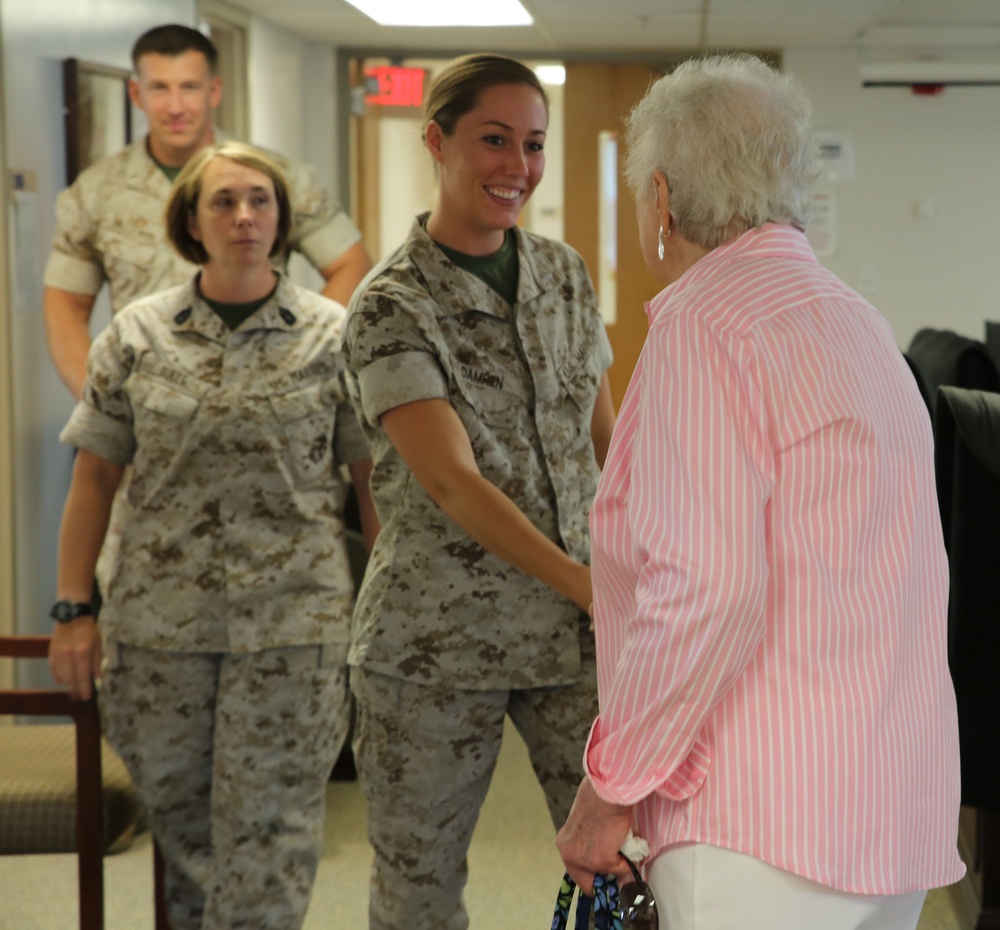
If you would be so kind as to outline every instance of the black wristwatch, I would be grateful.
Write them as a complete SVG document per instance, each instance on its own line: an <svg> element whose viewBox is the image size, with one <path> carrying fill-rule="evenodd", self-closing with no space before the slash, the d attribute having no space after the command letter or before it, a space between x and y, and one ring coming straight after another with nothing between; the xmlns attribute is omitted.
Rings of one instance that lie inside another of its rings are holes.
<svg viewBox="0 0 1000 930"><path fill-rule="evenodd" d="M59 600L53 606L49 614L50 618L61 624L68 623L81 616L92 615L94 612L92 604L88 602L75 602L68 600Z"/></svg>

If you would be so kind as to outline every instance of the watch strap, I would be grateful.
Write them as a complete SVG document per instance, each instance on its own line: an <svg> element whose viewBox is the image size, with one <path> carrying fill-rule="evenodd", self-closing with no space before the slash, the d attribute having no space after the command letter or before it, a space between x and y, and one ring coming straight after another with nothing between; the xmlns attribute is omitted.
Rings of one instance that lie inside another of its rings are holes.
<svg viewBox="0 0 1000 930"><path fill-rule="evenodd" d="M55 603L50 611L49 617L59 623L68 623L81 616L94 615L94 610L93 605L89 602L78 602L67 600L60 600Z"/></svg>

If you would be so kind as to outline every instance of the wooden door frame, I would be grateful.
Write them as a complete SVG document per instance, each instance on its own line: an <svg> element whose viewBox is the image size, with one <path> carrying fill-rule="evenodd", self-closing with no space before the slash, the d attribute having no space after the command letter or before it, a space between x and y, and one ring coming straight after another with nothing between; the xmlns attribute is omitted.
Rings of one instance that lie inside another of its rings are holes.
<svg viewBox="0 0 1000 930"><path fill-rule="evenodd" d="M624 133L624 118L661 70L648 64L622 63L567 62L564 95L565 145L564 186L565 241L582 255L595 283L599 272L599 205L598 140L602 132L615 132L621 140ZM645 339L647 327L642 305L663 287L652 275L642 259L634 213L634 201L622 175L620 145L617 221L616 321L606 327L615 357L609 376L615 408L619 407Z"/></svg>

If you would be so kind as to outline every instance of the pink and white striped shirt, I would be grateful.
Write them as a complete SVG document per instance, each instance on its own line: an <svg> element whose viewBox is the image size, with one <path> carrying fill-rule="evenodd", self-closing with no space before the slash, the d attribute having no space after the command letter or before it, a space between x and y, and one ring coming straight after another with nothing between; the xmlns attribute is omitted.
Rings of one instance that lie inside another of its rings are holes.
<svg viewBox="0 0 1000 930"><path fill-rule="evenodd" d="M931 430L926 408L886 321L865 301L819 265L803 234L790 227L767 224L710 252L649 304L650 331L622 406L591 516L600 713L588 742L584 763L598 795L610 802L635 806L635 831L649 840L652 853L686 840L734 849L828 886L855 893L901 893L955 882L965 871L956 849L960 788L956 705L946 657L948 574L936 501Z"/></svg>

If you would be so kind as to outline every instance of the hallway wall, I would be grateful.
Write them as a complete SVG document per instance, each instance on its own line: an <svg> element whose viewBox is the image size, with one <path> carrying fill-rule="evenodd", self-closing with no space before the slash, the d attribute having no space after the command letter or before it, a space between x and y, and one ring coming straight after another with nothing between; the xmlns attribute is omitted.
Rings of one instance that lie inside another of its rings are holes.
<svg viewBox="0 0 1000 930"><path fill-rule="evenodd" d="M1000 147L1000 87L948 87L938 96L916 96L907 88L861 88L858 76L858 51L791 47L785 51L785 68L800 77L813 103L815 128L820 131L849 131L854 139L856 180L829 186L836 198L836 254L821 261L867 297L890 320L900 346L907 347L914 333L922 327L948 328L982 340L984 319L1000 319L1000 225L997 221L998 168ZM927 218L917 217L917 201L928 197L937 214ZM865 283L878 280L874 292Z"/></svg>
<svg viewBox="0 0 1000 930"><path fill-rule="evenodd" d="M335 71L335 50L330 46L304 42L255 16L249 28L249 99L250 141L280 152L292 159L306 162L314 167L321 182L331 191L337 191L337 152L334 143L336 78ZM298 284L319 290L323 279L301 256L294 254L290 263L290 275Z"/></svg>
<svg viewBox="0 0 1000 930"><path fill-rule="evenodd" d="M71 397L54 371L47 353L41 309L41 278L53 229L55 198L66 182L61 62L64 58L75 57L120 68L130 68L129 52L137 34L164 21L195 22L195 0L29 0L1 0L6 127L3 134L8 169L34 171L38 186L25 224L11 228L12 265L23 271L11 284L18 295L10 320L14 414L15 476L15 627L19 633L48 632L51 623L46 615L55 593L55 559L59 522L71 467L70 451L58 443L58 434L72 409ZM97 306L92 329L103 326L109 316L105 299Z"/></svg>

